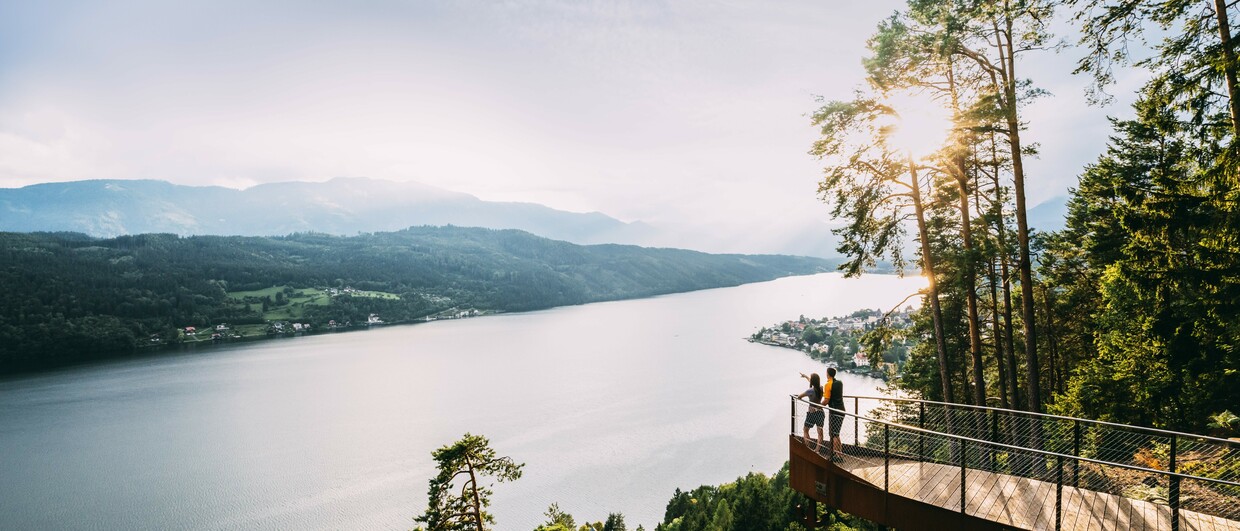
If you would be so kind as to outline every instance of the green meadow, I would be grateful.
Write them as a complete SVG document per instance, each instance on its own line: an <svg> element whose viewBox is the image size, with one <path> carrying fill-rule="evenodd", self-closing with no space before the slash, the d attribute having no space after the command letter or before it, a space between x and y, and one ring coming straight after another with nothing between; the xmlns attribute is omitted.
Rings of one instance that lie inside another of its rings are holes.
<svg viewBox="0 0 1240 531"><path fill-rule="evenodd" d="M267 321L289 321L303 318L308 306L330 306L332 296L325 289L311 288L293 288L289 286L273 286L259 290L228 292L228 296L233 303L242 306L248 305L256 311ZM385 292L357 290L335 295L342 296L399 300L399 295ZM260 309L265 299L267 303L267 309Z"/></svg>

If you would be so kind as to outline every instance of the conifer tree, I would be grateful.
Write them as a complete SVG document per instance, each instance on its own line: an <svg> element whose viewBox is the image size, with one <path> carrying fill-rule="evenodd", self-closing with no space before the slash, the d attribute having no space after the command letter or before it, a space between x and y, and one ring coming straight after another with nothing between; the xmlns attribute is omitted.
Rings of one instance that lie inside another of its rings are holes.
<svg viewBox="0 0 1240 531"><path fill-rule="evenodd" d="M482 480L489 476L500 482L512 481L521 477L523 464L516 463L509 457L496 455L487 438L466 433L462 438L433 452L432 456L438 464L439 473L429 481L428 504L426 511L414 520L426 525L416 529L427 531L485 531L487 524L494 524L494 518L487 510L492 492L489 484L483 484Z"/></svg>

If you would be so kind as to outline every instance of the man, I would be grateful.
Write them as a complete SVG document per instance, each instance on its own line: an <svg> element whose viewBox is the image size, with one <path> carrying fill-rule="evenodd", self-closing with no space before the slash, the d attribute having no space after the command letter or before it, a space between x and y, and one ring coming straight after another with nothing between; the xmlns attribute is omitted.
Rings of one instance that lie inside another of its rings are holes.
<svg viewBox="0 0 1240 531"><path fill-rule="evenodd" d="M844 418L843 383L835 378L837 371L833 366L827 369L828 377L823 389L824 395L827 399L826 405L830 408L829 432L832 446L832 461L837 462L842 461L842 443L840 439L840 433Z"/></svg>

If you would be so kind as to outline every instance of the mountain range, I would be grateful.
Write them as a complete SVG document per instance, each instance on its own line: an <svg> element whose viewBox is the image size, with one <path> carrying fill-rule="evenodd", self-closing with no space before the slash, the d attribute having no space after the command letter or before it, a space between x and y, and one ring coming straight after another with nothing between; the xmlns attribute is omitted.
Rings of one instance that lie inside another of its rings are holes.
<svg viewBox="0 0 1240 531"><path fill-rule="evenodd" d="M400 230L412 226L453 226L521 230L552 239L583 245L605 243L631 244L649 247L690 247L699 249L706 236L675 232L677 227L655 227L642 222L625 222L598 212L574 213L532 203L486 201L474 196L414 182L342 177L323 182L284 182L257 185L243 190L214 186L187 186L156 180L94 180L37 184L20 188L0 189L0 231L23 232L77 232L100 238L134 234L276 236L309 232L343 235ZM836 257L836 240L828 223L818 222L790 227L785 233L765 233L758 244L730 246L751 249L743 251L825 257ZM1030 226L1043 232L1063 228L1067 197L1058 195L1029 209Z"/></svg>
<svg viewBox="0 0 1240 531"><path fill-rule="evenodd" d="M362 178L337 178L324 182L290 182L263 184L242 190L213 186L184 186L156 180L94 180L38 184L14 189L0 189L0 232L68 231L106 238L129 234L164 233L183 235L221 235L270 236L306 232L317 232L340 235L397 230L412 226L460 226L522 230L548 238L580 244L609 243L645 244L654 231L642 222L626 223L600 213L572 213L530 203L484 201L474 196L412 182L399 182Z"/></svg>

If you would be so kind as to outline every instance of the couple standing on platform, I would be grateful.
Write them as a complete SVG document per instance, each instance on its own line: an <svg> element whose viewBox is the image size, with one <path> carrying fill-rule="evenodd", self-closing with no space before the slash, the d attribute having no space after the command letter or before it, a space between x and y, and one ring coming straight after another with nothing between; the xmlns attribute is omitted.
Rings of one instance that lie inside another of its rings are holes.
<svg viewBox="0 0 1240 531"><path fill-rule="evenodd" d="M822 404L833 410L830 413L831 461L841 461L842 445L839 436L843 422L844 403L843 398L843 384L835 378L837 369L830 366L827 370L827 383L823 385L818 374L814 373L808 376L801 372L801 377L807 379L810 384L810 388L800 394L797 398L807 398L811 404ZM823 446L823 432L825 412L822 408L810 406L803 427L803 438L808 447L810 443L809 430L811 426L817 426L817 445L810 447L817 451Z"/></svg>

